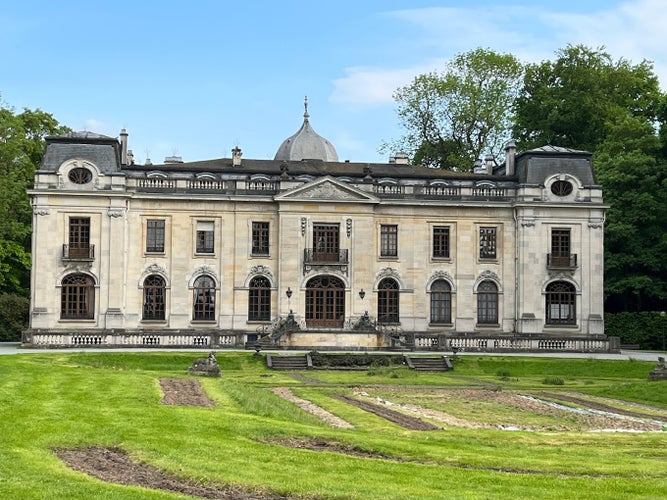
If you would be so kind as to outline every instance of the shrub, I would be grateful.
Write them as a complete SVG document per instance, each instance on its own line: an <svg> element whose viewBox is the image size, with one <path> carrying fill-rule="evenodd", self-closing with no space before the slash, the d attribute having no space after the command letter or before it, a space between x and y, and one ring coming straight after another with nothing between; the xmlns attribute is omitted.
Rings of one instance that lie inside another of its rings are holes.
<svg viewBox="0 0 667 500"><path fill-rule="evenodd" d="M564 385L564 381L562 378L553 376L549 376L544 378L542 383L546 385Z"/></svg>
<svg viewBox="0 0 667 500"><path fill-rule="evenodd" d="M30 302L28 298L13 294L2 294L0 297L0 341L18 341L21 337L21 333L28 325Z"/></svg>
<svg viewBox="0 0 667 500"><path fill-rule="evenodd" d="M639 312L635 313L627 312L621 313L605 314L605 333L609 336L616 336L620 338L621 344L634 344L639 345L640 349L654 350L658 350L662 349L667 331L667 315L656 312Z"/></svg>

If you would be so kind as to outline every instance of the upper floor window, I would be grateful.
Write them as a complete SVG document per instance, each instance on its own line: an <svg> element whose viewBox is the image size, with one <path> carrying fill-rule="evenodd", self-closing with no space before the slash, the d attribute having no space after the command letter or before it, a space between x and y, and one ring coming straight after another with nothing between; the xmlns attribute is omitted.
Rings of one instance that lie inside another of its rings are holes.
<svg viewBox="0 0 667 500"><path fill-rule="evenodd" d="M497 227L480 227L479 232L479 259L497 259Z"/></svg>
<svg viewBox="0 0 667 500"><path fill-rule="evenodd" d="M398 225L381 225L380 232L380 257L397 257L397 247Z"/></svg>
<svg viewBox="0 0 667 500"><path fill-rule="evenodd" d="M196 242L196 253L203 253L210 254L214 253L214 222L210 221L197 221Z"/></svg>
<svg viewBox="0 0 667 500"><path fill-rule="evenodd" d="M557 180L551 184L551 191L554 195L562 197L567 196L571 194L573 190L573 186L570 182L563 180Z"/></svg>
<svg viewBox="0 0 667 500"><path fill-rule="evenodd" d="M478 324L498 324L498 290L497 286L494 282L487 280L479 284L477 296L477 320Z"/></svg>
<svg viewBox="0 0 667 500"><path fill-rule="evenodd" d="M269 255L269 246L270 242L269 237L269 222L252 222L252 246L251 251L252 255Z"/></svg>
<svg viewBox="0 0 667 500"><path fill-rule="evenodd" d="M210 276L202 275L197 278L194 283L193 294L193 320L215 320L215 301L216 295L215 282Z"/></svg>
<svg viewBox="0 0 667 500"><path fill-rule="evenodd" d="M146 252L160 253L164 252L165 246L164 247L165 239L165 219L147 219L146 234Z"/></svg>
<svg viewBox="0 0 667 500"><path fill-rule="evenodd" d="M433 235L432 256L435 258L450 258L450 228L447 226L435 226L433 229Z"/></svg>
<svg viewBox="0 0 667 500"><path fill-rule="evenodd" d="M576 288L570 283L562 281L558 281L549 284L546 289L546 324L561 325L563 324L572 325L576 324Z"/></svg>
<svg viewBox="0 0 667 500"><path fill-rule="evenodd" d="M161 276L155 275L151 275L144 280L143 287L143 309L142 320L164 320L166 307L166 285L165 281Z"/></svg>
<svg viewBox="0 0 667 500"><path fill-rule="evenodd" d="M90 253L90 233L91 231L90 218L86 217L69 217L69 258L82 257L89 257Z"/></svg>
<svg viewBox="0 0 667 500"><path fill-rule="evenodd" d="M93 279L89 276L84 274L70 274L63 278L62 282L61 297L61 319L94 319L95 292Z"/></svg>
<svg viewBox="0 0 667 500"><path fill-rule="evenodd" d="M313 224L313 260L320 262L337 262L339 259L340 245L340 228L338 224Z"/></svg>
<svg viewBox="0 0 667 500"><path fill-rule="evenodd" d="M91 182L93 176L90 170L87 169L87 168L79 167L71 169L68 175L68 179L75 184L86 184Z"/></svg>

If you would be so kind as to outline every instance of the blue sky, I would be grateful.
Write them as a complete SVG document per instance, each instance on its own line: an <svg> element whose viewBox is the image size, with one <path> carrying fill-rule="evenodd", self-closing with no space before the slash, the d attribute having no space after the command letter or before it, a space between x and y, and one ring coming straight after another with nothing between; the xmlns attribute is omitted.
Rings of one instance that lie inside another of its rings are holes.
<svg viewBox="0 0 667 500"><path fill-rule="evenodd" d="M381 144L402 136L392 97L393 91L422 73L442 69L449 58L477 47L512 53L525 63L552 59L556 51L570 43L605 48L616 59L623 57L636 63L644 59L652 60L663 87L667 84L667 52L664 41L667 22L667 0L534 1L518 0L458 1L384 0L290 1L148 1L134 0L61 2L26 0L5 2L0 10L0 95L4 103L17 110L36 107L53 114L58 121L76 130L88 130L116 137L123 126L129 133L129 143L139 164L149 157L158 164L167 156L180 155L186 161L228 157L233 146L241 147L245 158L271 159L283 140L298 130L303 120L303 100L308 95L311 126L334 144L341 160L385 162L389 155L377 152Z"/></svg>

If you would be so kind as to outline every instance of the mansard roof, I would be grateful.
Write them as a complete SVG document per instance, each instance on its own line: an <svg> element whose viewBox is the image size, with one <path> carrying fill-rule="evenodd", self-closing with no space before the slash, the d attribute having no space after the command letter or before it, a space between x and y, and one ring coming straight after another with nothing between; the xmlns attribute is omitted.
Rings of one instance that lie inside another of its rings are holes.
<svg viewBox="0 0 667 500"><path fill-rule="evenodd" d="M597 185L592 164L592 153L584 151L549 145L526 151L518 155L516 159L516 170L519 183L533 185L543 185L546 179L557 173L574 176L585 186Z"/></svg>

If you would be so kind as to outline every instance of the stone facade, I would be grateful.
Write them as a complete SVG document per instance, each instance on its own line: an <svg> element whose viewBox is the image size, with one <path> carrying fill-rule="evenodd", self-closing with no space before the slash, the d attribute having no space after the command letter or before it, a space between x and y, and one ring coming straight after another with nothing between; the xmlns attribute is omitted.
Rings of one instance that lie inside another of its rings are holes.
<svg viewBox="0 0 667 500"><path fill-rule="evenodd" d="M29 193L34 207L31 326L24 334L25 345L179 345L230 347L270 341L271 345L292 348L380 349L392 347L448 349L457 342L485 350L501 345L520 345L519 339L563 339L571 343L596 341L593 351L608 349L603 326L603 228L605 207L600 186L595 181L589 153L549 147L516 154L510 144L504 164L486 164L472 173L458 173L410 165L400 156L385 165L317 160L244 160L236 147L231 159L140 165L132 163L124 131L119 140L87 132L48 138L46 152ZM354 330L364 316L371 328ZM289 314L294 327L284 327Z"/></svg>

